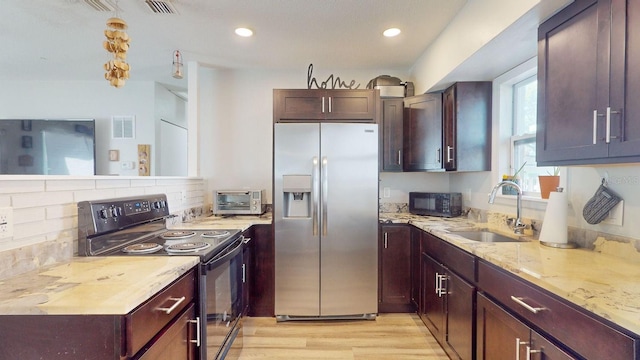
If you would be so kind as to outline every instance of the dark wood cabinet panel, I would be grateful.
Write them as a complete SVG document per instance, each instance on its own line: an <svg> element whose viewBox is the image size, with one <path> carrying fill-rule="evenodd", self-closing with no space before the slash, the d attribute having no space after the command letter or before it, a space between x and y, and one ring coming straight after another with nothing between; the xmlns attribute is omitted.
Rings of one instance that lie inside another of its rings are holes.
<svg viewBox="0 0 640 360"><path fill-rule="evenodd" d="M253 275L252 271L253 267L253 232L251 228L246 231L242 234L245 238L245 243L243 251L242 277L243 283L243 314L247 316L250 312L251 300L251 295L253 280Z"/></svg>
<svg viewBox="0 0 640 360"><path fill-rule="evenodd" d="M410 312L414 311L411 299L411 235L410 228L405 225L382 225L380 228L379 251L379 295L378 312Z"/></svg>
<svg viewBox="0 0 640 360"><path fill-rule="evenodd" d="M334 120L346 120L368 122L376 122L376 103L379 99L379 92L375 90L317 89L274 89L273 95L274 99L274 122L284 121L315 120L321 121Z"/></svg>
<svg viewBox="0 0 640 360"><path fill-rule="evenodd" d="M390 98L388 99L382 99L381 140L381 171L393 172L398 171L402 171L403 133L403 128L404 98Z"/></svg>
<svg viewBox="0 0 640 360"><path fill-rule="evenodd" d="M615 359L633 359L638 357L640 341L630 334L584 310L571 305L544 290L514 276L499 268L481 260L478 264L478 287L487 293L499 303L521 318L540 329L578 354L587 358L602 359L608 358ZM540 309L535 313L521 303Z"/></svg>
<svg viewBox="0 0 640 360"><path fill-rule="evenodd" d="M452 272L447 272L447 296L446 300L447 314L447 331L446 342L453 351L458 355L460 359L472 359L474 346L474 333L475 317L474 308L476 288Z"/></svg>
<svg viewBox="0 0 640 360"><path fill-rule="evenodd" d="M275 254L273 228L271 224L252 225L252 239L253 259L250 270L251 275L250 286L250 301L249 315L256 317L270 317L275 316Z"/></svg>
<svg viewBox="0 0 640 360"><path fill-rule="evenodd" d="M423 252L422 257L422 269L421 269L423 281L423 303L422 307L423 311L420 315L427 328L429 329L436 339L442 345L446 333L445 328L445 298L439 293L445 274L444 268L436 261Z"/></svg>
<svg viewBox="0 0 640 360"><path fill-rule="evenodd" d="M421 265L421 230L411 226L411 255L411 301L415 309L420 313L420 302L421 296L420 292L422 279L420 269Z"/></svg>
<svg viewBox="0 0 640 360"><path fill-rule="evenodd" d="M443 169L442 158L442 93L429 93L416 96L404 98L403 135L403 171L418 171L439 170Z"/></svg>
<svg viewBox="0 0 640 360"><path fill-rule="evenodd" d="M448 171L491 171L491 116L492 82L458 82L447 89L443 95L443 161L444 169Z"/></svg>
<svg viewBox="0 0 640 360"><path fill-rule="evenodd" d="M537 161L539 165L572 165L631 162L640 161L640 105L634 100L640 85L640 73L637 64L640 59L640 6L636 2L621 0L577 0L539 26L538 34L538 106Z"/></svg>
<svg viewBox="0 0 640 360"><path fill-rule="evenodd" d="M79 359L111 359L116 360L137 358L152 359L160 359L169 358L179 360L195 359L198 351L196 343L190 341L196 339L196 302L197 270L193 269L128 314L116 315L14 315L0 316L0 359L69 359L70 354ZM177 301L181 301L169 312L159 309L175 305Z"/></svg>

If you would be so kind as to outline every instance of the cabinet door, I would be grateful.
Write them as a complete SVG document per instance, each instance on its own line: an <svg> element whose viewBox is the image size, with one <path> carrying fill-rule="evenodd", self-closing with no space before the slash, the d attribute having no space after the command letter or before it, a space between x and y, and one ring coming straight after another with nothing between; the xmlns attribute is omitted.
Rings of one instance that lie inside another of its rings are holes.
<svg viewBox="0 0 640 360"><path fill-rule="evenodd" d="M292 121L295 120L321 120L325 118L328 107L327 101L324 96L326 91L321 89L311 89L287 90L275 89L273 93L274 101L274 122L286 120Z"/></svg>
<svg viewBox="0 0 640 360"><path fill-rule="evenodd" d="M403 147L404 151L403 162L403 169L407 171L415 171L438 170L442 169L442 93L430 93L412 97L405 98L404 103L403 130Z"/></svg>
<svg viewBox="0 0 640 360"><path fill-rule="evenodd" d="M530 341L531 345L527 349L530 354L531 358L543 360L563 360L578 359L571 355L545 338L543 336L532 330L531 331Z"/></svg>
<svg viewBox="0 0 640 360"><path fill-rule="evenodd" d="M446 302L447 324L447 332L446 341L450 348L462 359L473 359L474 319L474 311L475 287L462 279L452 272L448 272L447 277L447 295Z"/></svg>
<svg viewBox="0 0 640 360"><path fill-rule="evenodd" d="M381 133L382 139L381 165L382 171L402 171L403 129L403 98L396 99L382 99L382 129Z"/></svg>
<svg viewBox="0 0 640 360"><path fill-rule="evenodd" d="M546 165L559 164L583 159L606 158L608 151L608 147L604 140L605 134L605 110L608 105L609 93L609 31L610 25L609 0L577 0L557 14L540 25L538 37L538 90L537 157L538 165Z"/></svg>
<svg viewBox="0 0 640 360"><path fill-rule="evenodd" d="M438 341L439 343L443 344L445 332L445 294L446 290L442 290L443 281L446 275L443 267L431 257L423 253L422 256L423 292L423 310L422 319L427 327Z"/></svg>
<svg viewBox="0 0 640 360"><path fill-rule="evenodd" d="M420 305L421 274L420 269L421 245L421 233L422 231L412 226L411 227L411 299L412 303L415 309L419 311Z"/></svg>
<svg viewBox="0 0 640 360"><path fill-rule="evenodd" d="M491 171L491 112L492 86L491 82L457 82L444 92L443 99L443 160L444 168L449 171Z"/></svg>
<svg viewBox="0 0 640 360"><path fill-rule="evenodd" d="M615 112L611 114L611 141L609 147L609 157L623 157L640 155L640 102L636 100L640 90L640 42L640 3L636 1L627 1L617 0L612 2L611 21L612 30L611 37L611 100L610 109Z"/></svg>
<svg viewBox="0 0 640 360"><path fill-rule="evenodd" d="M245 246L243 250L242 278L243 282L243 317L249 314L251 302L251 295L250 293L252 289L252 258L253 254L252 247L252 239L245 233Z"/></svg>
<svg viewBox="0 0 640 360"><path fill-rule="evenodd" d="M478 294L477 299L477 334L476 357L479 360L501 360L526 359L526 347L529 341L529 328L524 324L503 310L493 302L489 300L482 294Z"/></svg>
<svg viewBox="0 0 640 360"><path fill-rule="evenodd" d="M249 271L251 275L250 304L250 316L259 317L273 317L275 313L275 251L272 225L261 224L251 226L253 233L252 238L253 260Z"/></svg>
<svg viewBox="0 0 640 360"><path fill-rule="evenodd" d="M325 96L324 102L326 119L329 120L333 119L338 120L358 120L370 122L375 122L375 90L338 90L327 90Z"/></svg>
<svg viewBox="0 0 640 360"><path fill-rule="evenodd" d="M381 226L381 237L379 246L380 252L380 287L379 312L407 312L412 311L411 300L411 275L410 277L411 266L410 258L411 246L410 228L406 226Z"/></svg>
<svg viewBox="0 0 640 360"><path fill-rule="evenodd" d="M164 359L181 360L192 360L197 359L196 355L198 350L196 341L197 331L195 327L197 325L195 321L195 304L192 303L175 321L164 330L162 336L159 337L146 349L141 350L141 355L134 357L135 359L146 360Z"/></svg>

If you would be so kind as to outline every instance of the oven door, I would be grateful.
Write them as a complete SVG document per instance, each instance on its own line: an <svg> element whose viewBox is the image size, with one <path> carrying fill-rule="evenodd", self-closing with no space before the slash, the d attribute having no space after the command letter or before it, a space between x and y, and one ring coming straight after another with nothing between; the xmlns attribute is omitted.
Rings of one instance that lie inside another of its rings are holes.
<svg viewBox="0 0 640 360"><path fill-rule="evenodd" d="M202 319L206 319L202 325L204 343L201 347L201 359L211 360L216 359L231 359L240 352L234 350L242 346L242 289L243 237L240 236L211 260L203 265L203 273L201 281L201 309ZM234 351L230 351L233 344Z"/></svg>

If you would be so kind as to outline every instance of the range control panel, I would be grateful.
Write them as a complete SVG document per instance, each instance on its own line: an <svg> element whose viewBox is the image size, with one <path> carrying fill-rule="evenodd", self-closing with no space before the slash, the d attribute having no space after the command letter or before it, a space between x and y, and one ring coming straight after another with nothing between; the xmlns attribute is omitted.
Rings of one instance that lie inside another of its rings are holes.
<svg viewBox="0 0 640 360"><path fill-rule="evenodd" d="M89 201L85 201L78 203L78 221L79 231L83 231L88 236L97 235L139 224L161 219L169 216L169 211L166 194L155 194L136 197L118 198L102 200Z"/></svg>

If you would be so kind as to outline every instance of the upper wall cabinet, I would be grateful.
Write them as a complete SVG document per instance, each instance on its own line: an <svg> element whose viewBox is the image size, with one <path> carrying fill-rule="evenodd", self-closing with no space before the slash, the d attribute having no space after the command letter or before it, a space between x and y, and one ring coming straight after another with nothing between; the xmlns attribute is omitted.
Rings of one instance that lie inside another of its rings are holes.
<svg viewBox="0 0 640 360"><path fill-rule="evenodd" d="M286 90L274 89L274 122L282 121L311 120L325 121L338 120L346 120L368 122L376 122L376 103L379 98L377 90L317 89L298 89Z"/></svg>
<svg viewBox="0 0 640 360"><path fill-rule="evenodd" d="M444 92L443 105L443 159L444 169L448 171L491 171L491 110L492 88L491 82L457 82Z"/></svg>
<svg viewBox="0 0 640 360"><path fill-rule="evenodd" d="M614 0L577 0L539 26L538 85L539 89L538 110L537 159L538 165L569 165L636 162L640 161L640 102L634 100L634 95L640 93L640 35L640 3L636 1Z"/></svg>
<svg viewBox="0 0 640 360"><path fill-rule="evenodd" d="M457 82L442 93L431 93L405 98L404 124L403 131L404 144L403 171L489 171L491 167L491 108L492 86L491 82Z"/></svg>
<svg viewBox="0 0 640 360"><path fill-rule="evenodd" d="M403 158L403 170L408 171L418 171L443 170L442 159L442 93L429 93L420 95L405 98L404 103L403 134L403 147L404 151Z"/></svg>
<svg viewBox="0 0 640 360"><path fill-rule="evenodd" d="M382 98L382 116L380 128L381 143L380 166L381 171L390 172L403 171L403 98Z"/></svg>

